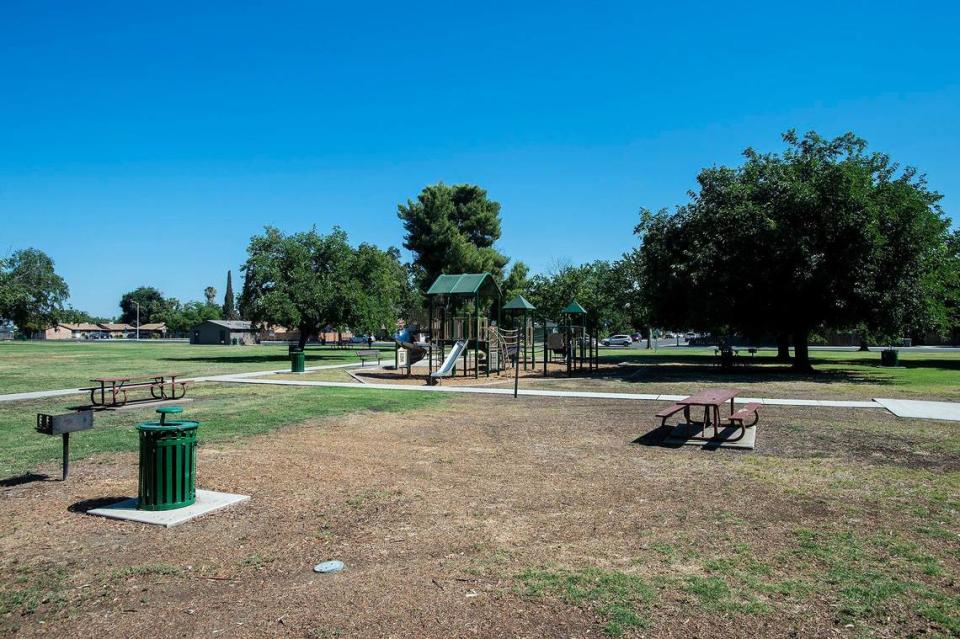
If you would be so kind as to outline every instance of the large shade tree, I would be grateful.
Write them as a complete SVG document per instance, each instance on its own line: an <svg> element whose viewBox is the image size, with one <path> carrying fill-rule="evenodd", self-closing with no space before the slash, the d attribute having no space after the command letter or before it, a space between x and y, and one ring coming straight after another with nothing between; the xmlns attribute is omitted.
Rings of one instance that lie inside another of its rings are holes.
<svg viewBox="0 0 960 639"><path fill-rule="evenodd" d="M938 258L946 241L948 224L938 205L940 195L928 189L924 179L912 169L900 170L886 154L868 153L866 142L850 133L828 141L812 132L800 137L792 131L783 135L787 146L783 154L761 154L747 148L742 166L707 168L698 175L699 190L673 213L643 211L638 231L643 242L636 254L642 274L641 298L658 324L754 335L790 335L795 350L794 367L810 370L808 347L810 333L821 328L846 329L861 325L876 335L897 336L918 323L929 323L929 295Z"/></svg>
<svg viewBox="0 0 960 639"><path fill-rule="evenodd" d="M406 275L396 250L382 251L374 246L363 244L355 249L349 245L346 233L337 228L327 236L314 230L287 235L275 228L267 227L264 234L252 237L248 249L248 258L242 269L245 275L240 307L244 316L254 321L298 328L300 335L300 345L329 325L339 329L348 327L358 332L375 332L385 327L392 329L397 319Z"/></svg>
<svg viewBox="0 0 960 639"><path fill-rule="evenodd" d="M498 282L503 282L503 270L509 260L494 247L501 234L499 203L488 198L486 191L478 186L465 184L451 185L440 183L425 187L415 199L398 206L398 217L402 220L405 232L404 247L412 253L417 285L423 293L441 273L471 273L490 272Z"/></svg>
<svg viewBox="0 0 960 639"><path fill-rule="evenodd" d="M42 330L59 319L59 314L62 310L64 301L69 297L69 289L63 278L56 273L53 260L42 251L32 248L28 248L14 252L6 258L0 258L0 318L12 320L21 331L32 334Z"/></svg>
<svg viewBox="0 0 960 639"><path fill-rule="evenodd" d="M138 316L140 324L165 321L167 314L176 309L179 303L176 299L167 299L159 289L145 285L124 294L121 298L119 305L121 310L120 321L132 325L136 323ZM139 317L137 307L139 303Z"/></svg>

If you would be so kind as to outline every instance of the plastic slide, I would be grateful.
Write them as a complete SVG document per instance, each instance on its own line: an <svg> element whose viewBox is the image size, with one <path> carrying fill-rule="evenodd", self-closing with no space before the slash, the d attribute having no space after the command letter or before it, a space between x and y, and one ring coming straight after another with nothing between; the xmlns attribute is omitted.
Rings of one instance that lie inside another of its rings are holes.
<svg viewBox="0 0 960 639"><path fill-rule="evenodd" d="M446 377L451 375L457 360L462 354L466 346L466 341L462 340L456 342L444 361L442 365L438 370L430 374L432 378Z"/></svg>

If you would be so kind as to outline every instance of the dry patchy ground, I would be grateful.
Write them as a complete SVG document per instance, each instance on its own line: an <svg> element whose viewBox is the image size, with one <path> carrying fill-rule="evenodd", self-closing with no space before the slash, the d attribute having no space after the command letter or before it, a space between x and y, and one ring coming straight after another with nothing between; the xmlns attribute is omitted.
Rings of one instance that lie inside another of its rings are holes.
<svg viewBox="0 0 960 639"><path fill-rule="evenodd" d="M900 421L881 410L764 409L756 452L662 447L650 431L656 403L464 397L400 414L365 412L322 420L225 445L200 447L200 486L252 495L244 505L168 530L111 521L82 514L95 501L136 493L136 460L134 454L103 455L78 463L70 482L36 481L0 487L0 632L25 636L534 637L630 636L689 637L947 636L960 632L958 509L960 461L955 424ZM318 577L311 565L331 557L345 561L346 572Z"/></svg>

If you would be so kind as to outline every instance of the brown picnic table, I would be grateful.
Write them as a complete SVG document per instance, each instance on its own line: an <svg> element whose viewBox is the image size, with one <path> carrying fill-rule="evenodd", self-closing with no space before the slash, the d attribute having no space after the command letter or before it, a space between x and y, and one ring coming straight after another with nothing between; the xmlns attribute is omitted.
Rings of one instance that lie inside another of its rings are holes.
<svg viewBox="0 0 960 639"><path fill-rule="evenodd" d="M149 388L151 398L157 400L175 400L185 396L187 382L176 380L183 375L179 373L158 373L141 376L117 377L102 377L90 379L97 385L86 389L90 392L91 404L98 407L116 407L125 405L127 401L127 390Z"/></svg>
<svg viewBox="0 0 960 639"><path fill-rule="evenodd" d="M759 419L760 403L754 402L748 403L737 411L734 407L734 399L740 392L732 389L707 389L678 401L673 405L658 412L656 417L661 419L661 427L666 427L667 418L683 410L685 422L686 439L720 442L733 442L742 439L746 434L746 429L755 426ZM690 413L693 408L703 408L702 435L691 435L690 426L692 422ZM736 436L721 436L720 429L721 421L726 421L729 426L739 428L740 433ZM730 415L722 420L720 414L722 406L728 402L730 403ZM706 431L709 426L713 426L713 437L706 437ZM752 418L751 423L746 422Z"/></svg>
<svg viewBox="0 0 960 639"><path fill-rule="evenodd" d="M739 390L729 389L707 389L678 401L677 404L684 407L684 413L688 426L690 422L690 408L704 408L703 428L704 434L709 423L714 429L714 438L719 437L720 421L720 410L723 404L729 401L730 405L730 414L734 415L734 398L739 394Z"/></svg>

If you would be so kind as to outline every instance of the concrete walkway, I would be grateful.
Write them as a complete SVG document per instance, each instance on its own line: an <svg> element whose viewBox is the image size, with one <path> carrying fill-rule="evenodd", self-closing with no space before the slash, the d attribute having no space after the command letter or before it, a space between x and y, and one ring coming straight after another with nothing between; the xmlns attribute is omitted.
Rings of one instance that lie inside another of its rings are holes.
<svg viewBox="0 0 960 639"><path fill-rule="evenodd" d="M960 403L896 399L876 398L875 401L898 417L910 418L933 419L945 421L960 421Z"/></svg>

